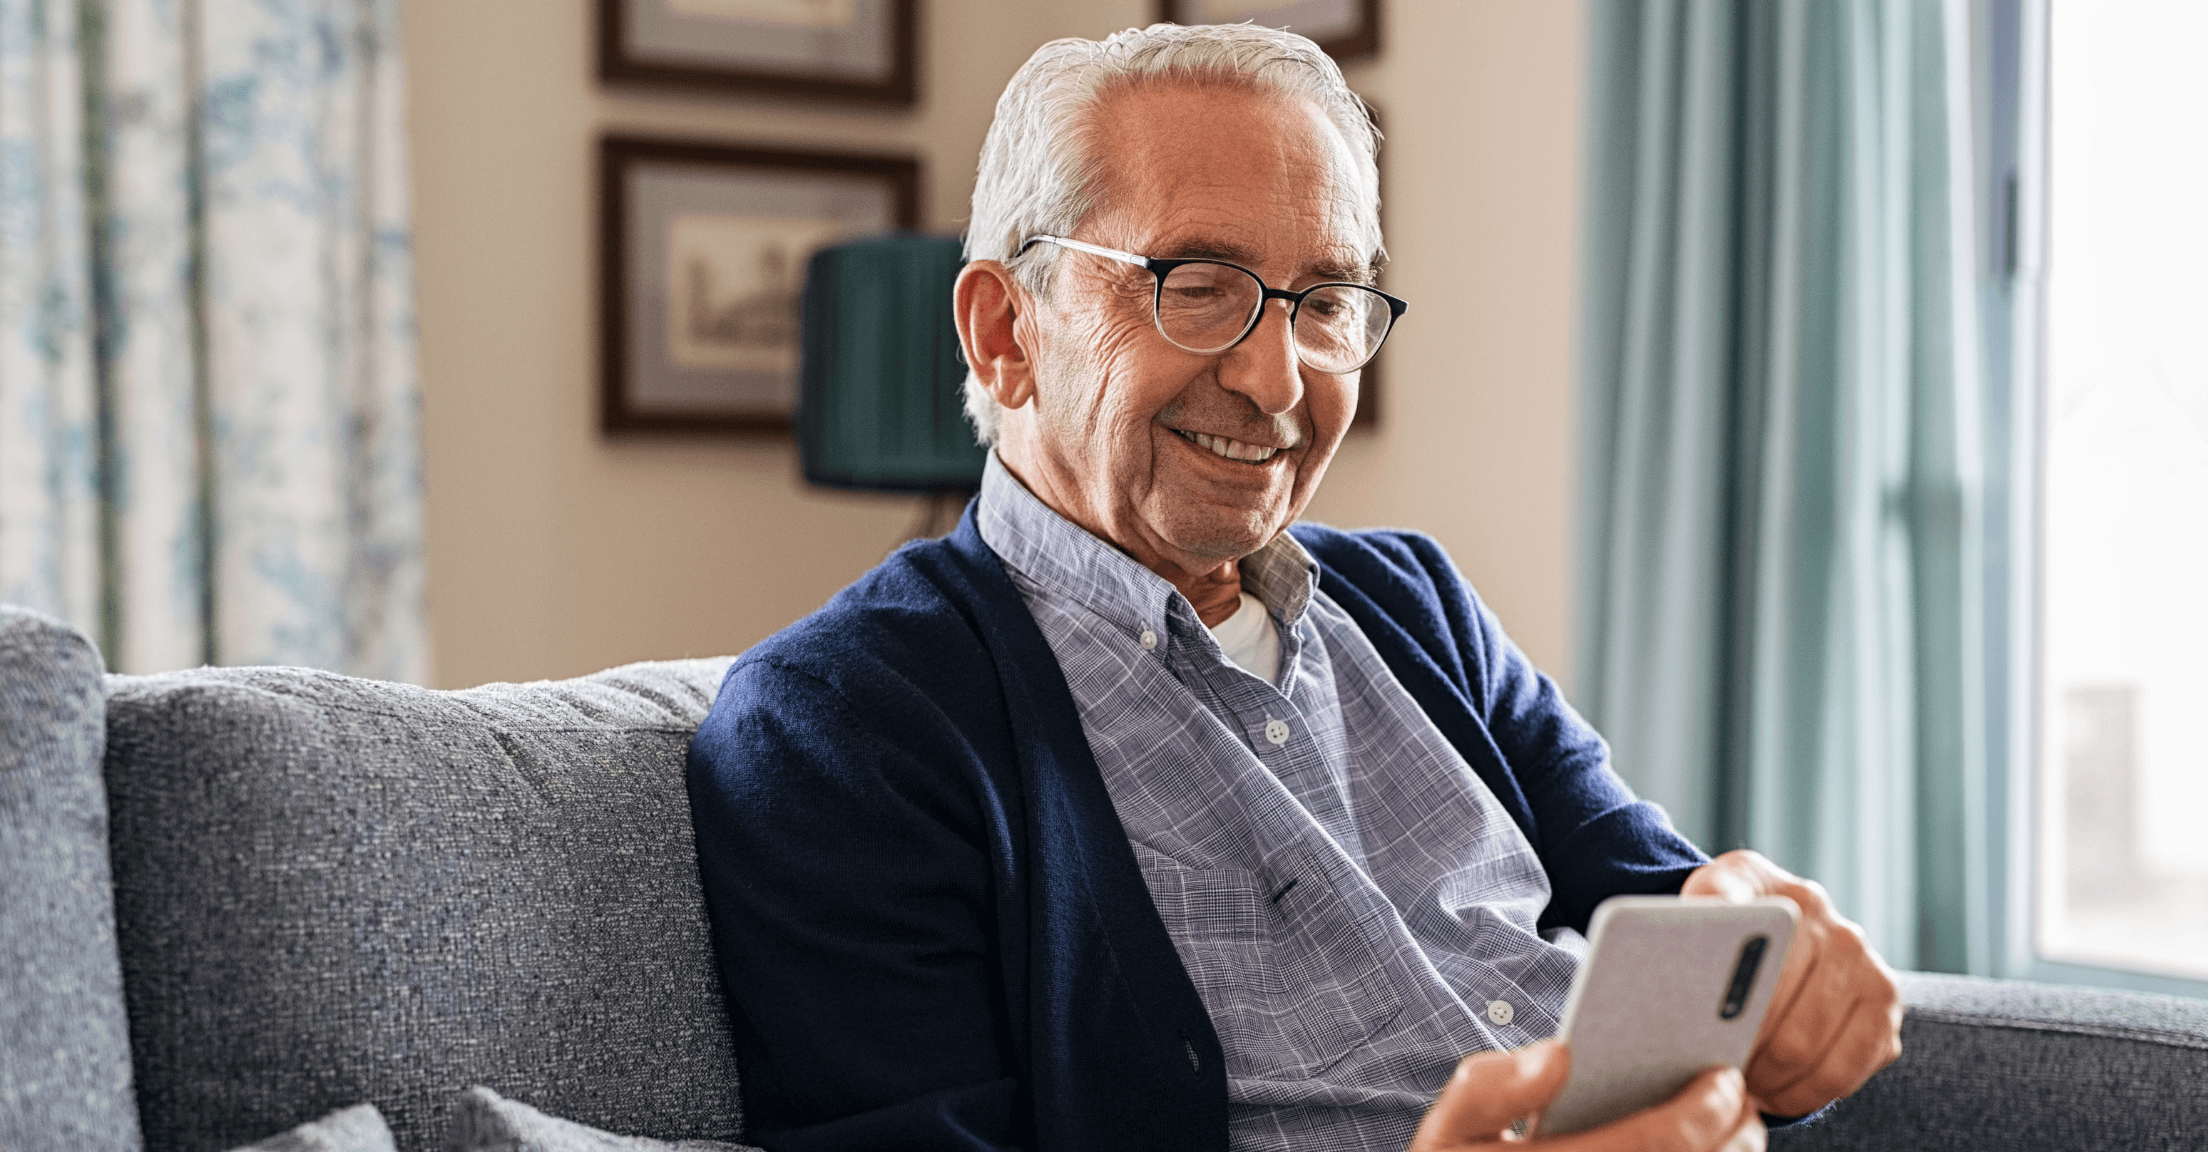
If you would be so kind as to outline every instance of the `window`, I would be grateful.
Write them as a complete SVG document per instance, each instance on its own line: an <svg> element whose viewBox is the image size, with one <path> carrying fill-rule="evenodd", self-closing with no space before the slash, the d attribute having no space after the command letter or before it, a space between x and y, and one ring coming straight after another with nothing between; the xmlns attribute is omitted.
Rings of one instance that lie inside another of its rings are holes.
<svg viewBox="0 0 2208 1152"><path fill-rule="evenodd" d="M2208 210L2208 154L2199 130L2208 102L2208 5L2192 0L2049 4L2046 234L2048 249L2042 475L2034 950L2041 961L2208 982Z"/></svg>

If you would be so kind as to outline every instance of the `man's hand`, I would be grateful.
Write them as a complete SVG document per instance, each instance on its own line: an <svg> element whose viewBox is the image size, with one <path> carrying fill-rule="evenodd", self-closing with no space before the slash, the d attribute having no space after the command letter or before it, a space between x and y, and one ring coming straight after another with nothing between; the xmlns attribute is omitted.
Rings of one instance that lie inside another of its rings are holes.
<svg viewBox="0 0 2208 1152"><path fill-rule="evenodd" d="M1446 1152L1503 1143L1513 1123L1544 1108L1562 1090L1570 1064L1566 1046L1552 1039L1512 1052L1484 1052L1464 1058L1425 1116L1407 1152ZM1599 1128L1549 1139L1535 1139L1530 1146L1562 1152L1762 1152L1766 1145L1763 1126L1736 1070L1720 1068L1703 1072L1670 1100Z"/></svg>
<svg viewBox="0 0 2208 1152"><path fill-rule="evenodd" d="M1900 1054L1901 999L1891 972L1864 940L1859 927L1838 914L1823 887L1787 872L1756 852L1743 850L1726 853L1691 874L1680 894L1691 896L1717 896L1739 901L1772 894L1792 899L1800 914L1796 933L1747 1070L1747 1089L1765 1111L1782 1116L1802 1116L1852 1092Z"/></svg>

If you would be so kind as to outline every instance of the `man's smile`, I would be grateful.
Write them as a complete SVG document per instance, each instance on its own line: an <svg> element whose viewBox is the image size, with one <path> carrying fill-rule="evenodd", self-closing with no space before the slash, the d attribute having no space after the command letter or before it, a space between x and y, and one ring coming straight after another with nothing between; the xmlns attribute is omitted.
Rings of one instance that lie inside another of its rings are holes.
<svg viewBox="0 0 2208 1152"><path fill-rule="evenodd" d="M1170 429L1178 436L1225 459L1252 464L1264 464L1284 449L1276 447L1256 445L1226 437L1178 429Z"/></svg>

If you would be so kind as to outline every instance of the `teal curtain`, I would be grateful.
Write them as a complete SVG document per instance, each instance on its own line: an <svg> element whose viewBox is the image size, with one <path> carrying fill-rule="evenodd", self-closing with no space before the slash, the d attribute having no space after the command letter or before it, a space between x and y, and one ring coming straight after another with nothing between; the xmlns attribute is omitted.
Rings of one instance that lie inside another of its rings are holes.
<svg viewBox="0 0 2208 1152"><path fill-rule="evenodd" d="M286 663L417 682L428 677L419 424L397 0L0 0L0 599L53 612L98 639L111 669L148 673L205 663Z"/></svg>
<svg viewBox="0 0 2208 1152"><path fill-rule="evenodd" d="M1751 846L1821 883L1898 966L1984 972L1991 947L1986 875L1984 379L1979 301L1984 234L1970 4L1955 0L1592 0L1591 118L1582 363L1584 566L1576 696L1612 744L1622 774L1712 851Z"/></svg>

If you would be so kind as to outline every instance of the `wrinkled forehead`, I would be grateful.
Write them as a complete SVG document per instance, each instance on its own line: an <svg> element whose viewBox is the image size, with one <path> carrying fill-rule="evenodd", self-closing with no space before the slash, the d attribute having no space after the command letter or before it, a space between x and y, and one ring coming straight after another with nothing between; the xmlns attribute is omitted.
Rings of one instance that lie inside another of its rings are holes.
<svg viewBox="0 0 2208 1152"><path fill-rule="evenodd" d="M1157 224L1182 223L1223 243L1236 233L1252 235L1311 211L1324 217L1318 233L1302 243L1304 262L1325 266L1345 279L1369 278L1380 251L1375 171L1323 108L1305 96L1236 77L1222 79L1144 78L1099 93L1082 128L1092 203L1097 211L1121 209L1158 213ZM1234 252L1149 252L1154 256L1199 255L1229 258Z"/></svg>

